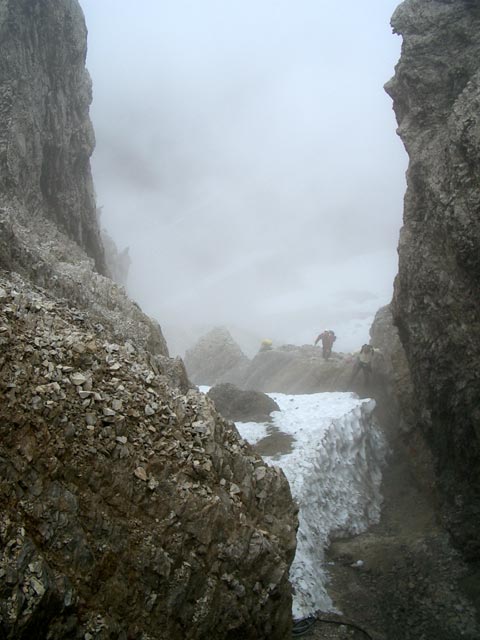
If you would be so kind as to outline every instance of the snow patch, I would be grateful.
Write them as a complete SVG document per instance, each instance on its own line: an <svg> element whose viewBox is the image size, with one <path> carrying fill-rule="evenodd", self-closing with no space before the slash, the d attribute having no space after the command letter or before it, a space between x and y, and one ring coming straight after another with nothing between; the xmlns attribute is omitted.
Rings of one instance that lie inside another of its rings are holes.
<svg viewBox="0 0 480 640"><path fill-rule="evenodd" d="M371 414L376 404L372 399L360 399L353 393L323 393L304 395L289 395L270 392L269 396L277 402L281 410L272 413L273 427L294 437L292 452L265 457L266 462L281 467L290 483L293 496L299 506L299 530L297 536L297 550L290 574L294 590L293 615L296 619L305 617L319 610L324 611L332 610L333 606L326 590L327 576L324 566L324 552L332 536L357 534L379 520L382 500L380 491L381 471L386 451L385 441ZM253 444L267 435L266 426L254 423L235 423L242 437Z"/></svg>

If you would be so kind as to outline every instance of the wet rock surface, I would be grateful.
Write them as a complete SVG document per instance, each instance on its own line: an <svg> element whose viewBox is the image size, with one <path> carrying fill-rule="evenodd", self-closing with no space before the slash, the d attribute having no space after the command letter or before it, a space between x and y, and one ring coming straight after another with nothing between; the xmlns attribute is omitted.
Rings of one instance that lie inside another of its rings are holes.
<svg viewBox="0 0 480 640"><path fill-rule="evenodd" d="M285 638L289 632L291 599L288 571L295 549L296 511L283 472L267 466L239 436L234 426L218 415L209 399L195 391L183 393L151 365L151 356L130 342L114 343L82 312L36 289L17 275L0 274L0 571L0 627L4 638L110 638ZM264 469L260 480L255 470L259 465Z"/></svg>
<svg viewBox="0 0 480 640"><path fill-rule="evenodd" d="M280 410L278 405L272 398L261 392L250 390L242 390L229 383L224 383L215 386L208 391L207 395L214 403L217 410L226 418L234 421L249 422L247 421L264 422L271 420L270 414L274 411Z"/></svg>
<svg viewBox="0 0 480 640"><path fill-rule="evenodd" d="M476 2L463 1L453 2L406 0L396 11L392 20L393 29L403 37L402 53L394 78L385 86L392 98L401 137L410 158L403 227L399 247L399 273L396 280L392 310L406 354L413 381L416 426L426 438L432 452L449 526L463 554L476 564L480 559L480 361L480 199L478 185L480 166L480 8Z"/></svg>
<svg viewBox="0 0 480 640"><path fill-rule="evenodd" d="M397 443L384 474L382 490L385 499L380 523L359 536L335 540L328 550L326 568L330 577L328 591L341 615L319 613L319 621L303 636L314 640L351 638L355 640L458 640L462 638L476 640L480 635L475 598L475 574L453 545L450 536L436 514L434 490L418 480L417 471L412 472L411 458L412 452Z"/></svg>
<svg viewBox="0 0 480 640"><path fill-rule="evenodd" d="M452 545L450 537L435 513L434 500L423 484L418 483L411 471L409 452L401 452L398 448L385 473L382 489L385 499L381 522L365 533L354 538L334 541L328 552L329 570L331 577L330 593L336 606L341 609L346 619L353 620L374 639L397 640L455 640L462 638L474 640L480 636L480 629L476 615L475 603L466 585L472 572ZM366 637L360 634L354 638Z"/></svg>

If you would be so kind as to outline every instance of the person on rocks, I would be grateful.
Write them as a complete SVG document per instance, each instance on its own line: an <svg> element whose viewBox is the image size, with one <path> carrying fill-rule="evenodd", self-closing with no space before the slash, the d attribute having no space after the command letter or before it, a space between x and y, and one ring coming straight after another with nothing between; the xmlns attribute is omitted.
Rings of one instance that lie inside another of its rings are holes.
<svg viewBox="0 0 480 640"><path fill-rule="evenodd" d="M314 343L315 347L320 340L322 343L322 355L325 360L328 360L332 352L332 346L336 339L335 333L331 330L326 330L319 334Z"/></svg>
<svg viewBox="0 0 480 640"><path fill-rule="evenodd" d="M355 361L353 368L352 374L350 380L350 384L352 384L357 376L360 370L362 370L364 378L365 385L368 385L370 381L372 372L372 363L375 352L374 348L370 345L364 344L361 349Z"/></svg>

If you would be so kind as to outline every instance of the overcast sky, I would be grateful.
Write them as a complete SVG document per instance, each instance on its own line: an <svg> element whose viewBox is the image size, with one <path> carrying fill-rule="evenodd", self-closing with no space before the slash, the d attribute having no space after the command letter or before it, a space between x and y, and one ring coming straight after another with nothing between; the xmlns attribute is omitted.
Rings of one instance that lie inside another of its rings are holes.
<svg viewBox="0 0 480 640"><path fill-rule="evenodd" d="M187 341L211 324L228 324L256 338L270 337L280 342L309 343L325 328L337 330L339 349L352 350L368 339L367 328L377 308L390 301L397 264L396 248L401 224L406 156L399 139L389 97L382 86L393 74L402 41L391 33L389 19L398 3L393 0L346 1L337 3L325 0L141 0L81 0L89 31L88 67L93 79L94 99L91 112L97 139L93 168L98 205L102 207L102 222L121 250L129 245L132 262L128 286L130 294L164 326L173 353L182 348L182 331Z"/></svg>

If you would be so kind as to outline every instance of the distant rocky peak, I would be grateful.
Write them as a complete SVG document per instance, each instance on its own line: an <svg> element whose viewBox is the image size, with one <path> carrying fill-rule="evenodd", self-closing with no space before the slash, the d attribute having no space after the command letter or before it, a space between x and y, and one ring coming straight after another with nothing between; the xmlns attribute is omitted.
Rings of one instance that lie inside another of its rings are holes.
<svg viewBox="0 0 480 640"><path fill-rule="evenodd" d="M191 380L197 384L211 385L221 382L229 382L237 385L242 379L249 362L247 357L233 338L227 328L219 326L214 328L200 339L193 348L186 351L185 358L185 365Z"/></svg>

